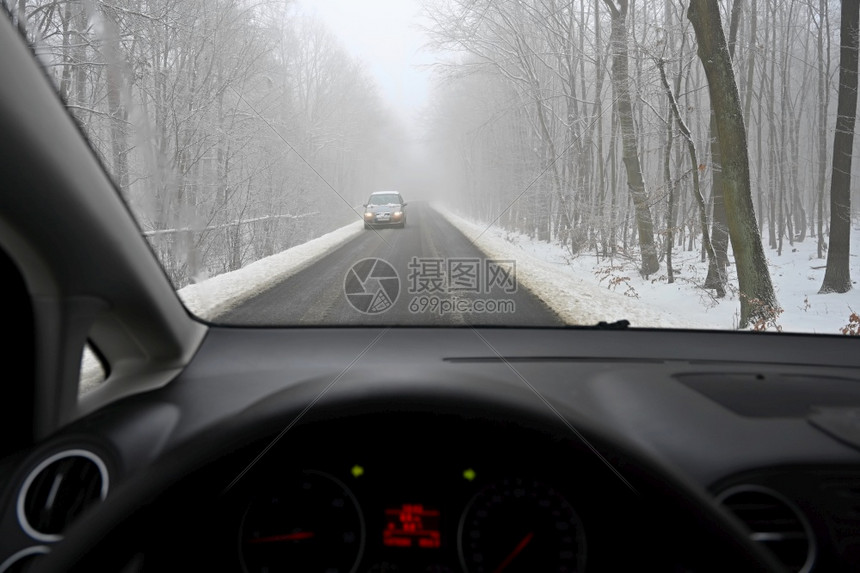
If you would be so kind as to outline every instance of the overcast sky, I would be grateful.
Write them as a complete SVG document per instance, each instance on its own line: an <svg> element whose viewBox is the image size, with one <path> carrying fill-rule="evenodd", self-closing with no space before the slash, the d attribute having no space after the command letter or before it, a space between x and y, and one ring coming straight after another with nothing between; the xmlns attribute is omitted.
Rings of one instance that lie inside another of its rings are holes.
<svg viewBox="0 0 860 573"><path fill-rule="evenodd" d="M421 10L416 0L298 0L298 11L316 14L340 40L342 44L349 52L363 61L367 69L374 77L384 98L408 124L415 124L415 116L426 103L429 86L430 70L420 66L432 63L434 56L421 48L426 42L426 37L419 28Z"/></svg>

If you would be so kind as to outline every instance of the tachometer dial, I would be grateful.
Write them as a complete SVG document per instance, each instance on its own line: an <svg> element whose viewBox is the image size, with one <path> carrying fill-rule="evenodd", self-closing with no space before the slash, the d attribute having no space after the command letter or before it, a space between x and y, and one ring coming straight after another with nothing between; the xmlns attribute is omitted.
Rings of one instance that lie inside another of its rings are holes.
<svg viewBox="0 0 860 573"><path fill-rule="evenodd" d="M327 474L315 471L307 471L281 482L274 488L257 496L251 503L244 517L241 529L240 552L246 573L288 571L331 573L348 573L356 571L364 546L364 523L360 509L352 493L342 482Z"/></svg>
<svg viewBox="0 0 860 573"><path fill-rule="evenodd" d="M585 563L585 538L580 520L571 505L558 492L536 480L508 479L490 485L481 491L471 500L461 519L459 530L459 552L464 569L470 573L515 573L519 572L570 573L583 570Z"/></svg>

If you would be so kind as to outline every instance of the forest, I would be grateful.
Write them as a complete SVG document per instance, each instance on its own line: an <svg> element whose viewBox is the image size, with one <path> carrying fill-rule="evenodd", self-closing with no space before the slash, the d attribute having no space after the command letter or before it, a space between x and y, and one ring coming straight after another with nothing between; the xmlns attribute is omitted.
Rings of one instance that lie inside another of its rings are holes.
<svg viewBox="0 0 860 573"><path fill-rule="evenodd" d="M372 187L396 150L396 127L390 122L371 78L318 21L292 16L289 3L234 0L21 0L6 2L13 15L25 14L27 33L67 105L130 206L176 288L240 267L346 224L355 217L351 207Z"/></svg>
<svg viewBox="0 0 860 573"><path fill-rule="evenodd" d="M433 139L452 166L450 188L466 198L470 216L545 240L563 242L572 257L589 250L598 258L638 257L642 275L654 275L662 264L669 283L673 283L672 250L700 250L710 269L704 287L723 297L731 255L737 265L743 324L770 319L778 309L760 244L781 254L797 242L816 240L819 259L830 258L822 291L843 292L851 288L848 266L851 164L857 84L857 1L736 0L732 2L599 0L566 3L559 0L501 1L452 0L427 3L434 43L458 55L439 65L446 81L434 101Z"/></svg>
<svg viewBox="0 0 860 573"><path fill-rule="evenodd" d="M435 87L422 118L423 159L436 176L427 197L453 202L470 218L563 245L572 256L636 260L641 274L674 280L673 253L695 250L709 269L703 288L722 298L734 270L741 299L741 326L771 319L779 307L764 260L767 249L781 254L798 242L815 241L820 265L828 265L821 293L850 290L849 249L852 209L852 164L857 93L858 1L796 0L422 0L422 30L438 59L434 67ZM242 266L356 220L354 207L403 161L404 126L394 119L369 73L320 22L297 13L290 1L206 0L3 0L4 6L28 36L67 105L138 218L143 231L177 288Z"/></svg>

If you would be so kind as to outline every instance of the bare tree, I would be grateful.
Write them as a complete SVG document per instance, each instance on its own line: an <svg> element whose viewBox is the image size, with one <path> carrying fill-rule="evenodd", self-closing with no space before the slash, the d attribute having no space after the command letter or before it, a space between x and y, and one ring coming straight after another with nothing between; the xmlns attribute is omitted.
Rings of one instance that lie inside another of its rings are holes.
<svg viewBox="0 0 860 573"><path fill-rule="evenodd" d="M834 136L830 200L831 213L830 226L830 237L825 275L820 293L834 292L843 293L852 289L849 264L850 248L850 190L854 132L857 103L858 75L858 21L860 17L860 0L843 0L841 12L840 61L839 86L837 106L837 124Z"/></svg>
<svg viewBox="0 0 860 573"><path fill-rule="evenodd" d="M817 239L817 255L819 259L824 257L825 246L824 231L824 203L826 188L827 140L827 117L830 99L830 91L828 87L828 72L830 65L830 38L828 33L829 23L829 14L826 0L819 0L818 14L811 16L818 32L816 45L817 49L817 93L818 97L817 134L818 149L817 208L816 229Z"/></svg>
<svg viewBox="0 0 860 573"><path fill-rule="evenodd" d="M773 320L778 308L761 242L752 201L746 135L741 106L727 43L723 31L718 4L705 0L691 0L687 15L694 28L698 44L698 53L706 74L722 154L724 193L728 227L736 263L741 300L740 327Z"/></svg>
<svg viewBox="0 0 860 573"><path fill-rule="evenodd" d="M659 69L662 82L675 120L678 124L679 130L687 143L689 157L690 157L693 182L693 193L699 207L700 218L703 246L707 255L709 266L709 276L717 272L714 268L719 263L711 242L708 224L706 205L700 189L698 169L699 162L695 145L690 131L682 117L675 97L666 77L664 61L659 60L657 64ZM723 282L718 281L711 285L705 284L706 288L715 288L718 297L723 298L725 294Z"/></svg>
<svg viewBox="0 0 860 573"><path fill-rule="evenodd" d="M713 250L716 257L716 264L709 263L709 269L705 284L706 288L713 288L722 293L727 280L726 269L729 263L728 258L728 231L726 219L722 178L722 162L719 143L716 133L715 117L712 111L709 127L711 146L712 180L711 205L713 222L712 226L713 242ZM734 0L732 5L729 37L728 41L730 57L734 59L738 27L743 4L743 0ZM706 241L703 235L703 246Z"/></svg>
<svg viewBox="0 0 860 573"><path fill-rule="evenodd" d="M641 263L640 272L644 275L654 274L659 268L659 264L653 234L653 221L650 209L648 193L645 184L639 159L636 130L634 122L632 103L628 81L629 71L626 19L628 11L628 0L604 0L611 14L612 24L610 39L613 53L612 80L623 143L622 148L622 159L626 170L628 187L635 209L641 255Z"/></svg>

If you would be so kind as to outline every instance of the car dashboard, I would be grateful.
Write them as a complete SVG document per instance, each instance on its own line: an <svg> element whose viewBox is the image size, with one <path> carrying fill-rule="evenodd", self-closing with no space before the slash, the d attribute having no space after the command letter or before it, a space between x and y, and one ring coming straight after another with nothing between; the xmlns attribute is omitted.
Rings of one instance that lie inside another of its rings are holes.
<svg viewBox="0 0 860 573"><path fill-rule="evenodd" d="M704 540L725 526L698 522L703 503L719 506L761 546L768 547L788 571L850 571L860 562L860 455L851 429L860 395L850 340L749 334L567 329L249 329L212 327L190 366L165 387L124 398L80 418L30 451L3 461L1 571L80 550L85 571L87 548L108 546L142 571L200 568L249 572L287 570L300 564L307 571L611 571L651 564L661 570L702 571L726 568ZM99 507L112 500L127 501L121 526L98 532Z"/></svg>
<svg viewBox="0 0 860 573"><path fill-rule="evenodd" d="M218 495L218 510L203 521L212 524L190 542L188 535L164 535L149 556L154 570L177 566L176 554L193 556L188 564L242 571L412 571L421 572L486 571L565 571L610 570L629 567L649 553L654 563L664 560L643 534L645 509L640 499L595 458L584 456L579 448L532 429L477 417L429 413L418 408L409 411L356 415L334 422L312 424L285 436L242 476L251 455L238 455L217 481L233 483ZM177 531L197 530L200 520L196 518L177 525ZM613 549L622 538L628 550L622 554ZM217 556L205 548L223 547ZM163 538L182 541L164 544ZM200 560L201 553L214 560ZM191 543L198 551L186 550Z"/></svg>

